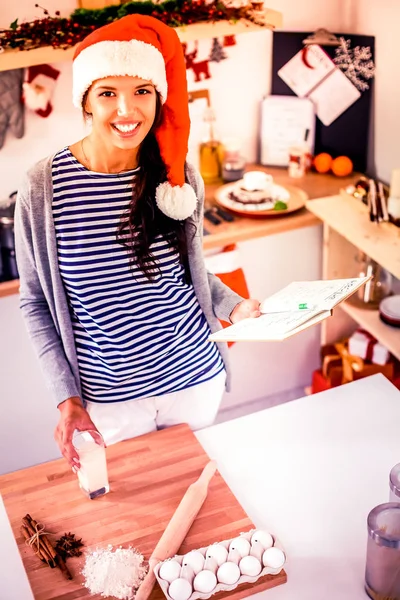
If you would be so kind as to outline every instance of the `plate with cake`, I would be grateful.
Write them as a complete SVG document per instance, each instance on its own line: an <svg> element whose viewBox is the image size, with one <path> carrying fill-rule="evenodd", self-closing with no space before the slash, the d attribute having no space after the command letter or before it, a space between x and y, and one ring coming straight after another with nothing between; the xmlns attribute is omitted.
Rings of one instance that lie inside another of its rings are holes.
<svg viewBox="0 0 400 600"><path fill-rule="evenodd" d="M215 191L215 199L222 207L244 216L279 216L296 211L304 207L308 198L307 194L300 189L294 186L281 186L274 182L272 176L262 171L251 171L244 174L243 179L220 187Z"/></svg>

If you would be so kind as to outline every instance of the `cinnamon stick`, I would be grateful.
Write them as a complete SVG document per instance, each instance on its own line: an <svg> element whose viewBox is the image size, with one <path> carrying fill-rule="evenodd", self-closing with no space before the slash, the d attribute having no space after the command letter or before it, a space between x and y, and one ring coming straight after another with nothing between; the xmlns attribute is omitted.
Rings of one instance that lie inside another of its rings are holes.
<svg viewBox="0 0 400 600"><path fill-rule="evenodd" d="M38 540L34 542L33 547L37 549L42 555L46 560L50 566L54 568L55 564L54 558L51 553L46 547L43 542L43 536L39 536ZM36 530L30 521L25 517L22 520L23 525L27 531L29 536L28 540L29 539L36 534Z"/></svg>
<svg viewBox="0 0 400 600"><path fill-rule="evenodd" d="M50 554L54 562L60 569L62 573L66 579L71 580L72 576L66 565L65 561L62 558L55 550L47 536L40 536L40 540L46 548L46 549ZM25 517L25 519L29 524L31 528L34 532L37 526L37 522L28 514Z"/></svg>
<svg viewBox="0 0 400 600"><path fill-rule="evenodd" d="M34 544L31 546L33 551L38 557L41 561L46 563L47 564L48 564L54 568L54 565L50 565L52 561L51 557L47 554L41 546L40 545L38 550L36 545ZM22 525L20 529L21 533L23 536L25 540L30 540L32 536L30 534L27 528L23 525Z"/></svg>
<svg viewBox="0 0 400 600"><path fill-rule="evenodd" d="M47 536L45 535L44 535L39 537L41 543L46 549L50 555L52 559L56 559L57 558L57 554L55 550L51 544ZM35 532L38 525L37 521L33 519L32 518L28 513L25 517L25 518L29 523L31 529Z"/></svg>

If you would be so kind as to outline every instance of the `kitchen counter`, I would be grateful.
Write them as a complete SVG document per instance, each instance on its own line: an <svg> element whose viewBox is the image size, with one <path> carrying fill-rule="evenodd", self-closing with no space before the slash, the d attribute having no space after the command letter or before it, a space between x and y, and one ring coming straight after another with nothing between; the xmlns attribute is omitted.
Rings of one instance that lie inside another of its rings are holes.
<svg viewBox="0 0 400 600"><path fill-rule="evenodd" d="M388 478L390 469L400 460L398 425L400 418L400 392L381 375L371 377L199 431L195 436L209 456L217 460L219 471L244 510L239 507L226 492L224 498L217 494L224 484L220 476L213 480L202 517L195 522L185 543L185 550L220 539L230 530L246 531L250 522L275 534L287 552L288 583L261 593L264 600L367 600L363 587L367 536L366 518L373 507L388 500L389 492ZM55 575L30 554L18 533L19 518L28 511L45 522L50 531L70 530L83 535L88 545L96 542L126 544L134 542L147 554L167 522L165 512L177 504L183 492L207 460L193 445L190 433L184 425L111 446L107 449L111 471L117 479L110 485L115 491L91 503L81 498L73 475L63 461L56 461L0 477L0 490L33 587L47 579L46 593L39 598L60 598L57 589L50 594L48 577ZM8 539L0 537L3 560L0 577L11 568L16 556L4 549ZM146 455L158 445L162 463L150 467ZM76 583L64 582L59 587L65 595L69 585L74 585L75 595L62 597L81 598ZM5 529L5 514L0 511L0 531ZM1 598L7 600L15 597L5 595L3 586ZM158 501L158 511L152 511L151 505ZM15 574L15 586L22 584Z"/></svg>
<svg viewBox="0 0 400 600"><path fill-rule="evenodd" d="M204 249L206 250L237 242L275 234L318 224L320 220L305 208L284 217L252 218L245 218L237 216L232 223L222 222L218 225L214 225L205 220L205 227L211 235L204 236ZM296 186L302 189L308 195L309 199L314 199L337 194L341 187L345 187L357 179L359 175L355 174L342 178L338 178L332 175L323 175L312 172L300 179L292 179L288 177L286 168L266 167L261 167L257 165L250 165L247 170L263 170L273 175L274 179L278 184ZM0 283L0 298L13 294L17 294L19 290L19 280ZM215 204L214 195L219 185L206 185L205 201L207 207Z"/></svg>
<svg viewBox="0 0 400 600"><path fill-rule="evenodd" d="M389 500L389 472L400 460L400 439L398 428L400 417L400 392L380 374L355 382L199 431L196 435L210 457L217 461L219 470L237 498L257 527L269 529L277 534L287 552L288 583L260 596L266 600L368 600L363 588L367 538L367 516L371 509Z"/></svg>
<svg viewBox="0 0 400 600"><path fill-rule="evenodd" d="M28 575L34 598L38 600L77 600L89 598L101 600L100 595L91 596L88 590L82 586L83 580L81 573L85 556L68 559L68 567L73 576L73 581L66 581L58 569L53 570L41 563L26 544L20 532L21 520L27 512L51 532L53 542L66 532L72 532L83 539L86 548L93 550L98 546L135 547L148 559L190 484L197 480L209 459L192 431L185 424L152 433L110 446L106 449L110 488L109 493L90 502L79 490L77 479L64 459L52 461L0 477L0 600L29 600L33 597L27 594L28 583L24 574L15 541L12 537L6 514L2 508L1 495ZM216 472L209 485L208 496L180 549L182 553L222 540L234 538L242 532L251 530L255 527L220 475ZM253 585L254 593L287 581L284 570L275 577L266 575ZM156 586L149 600L163 600L161 589ZM234 595L231 600L239 600L242 596Z"/></svg>
<svg viewBox="0 0 400 600"><path fill-rule="evenodd" d="M319 219L305 208L288 215L279 217L249 218L237 216L231 224L223 221L217 225L212 224L206 219L203 224L210 234L204 237L204 250L220 247L229 244L242 241L285 232L292 230L316 225L320 223ZM338 194L340 189L353 183L359 178L359 174L353 174L347 177L339 178L333 175L313 172L306 174L303 178L295 179L289 177L286 168L270 167L264 167L257 165L250 165L246 170L262 170L272 175L276 183L283 186L296 186L305 192L310 200ZM205 202L206 208L215 204L214 195L219 185L206 185Z"/></svg>

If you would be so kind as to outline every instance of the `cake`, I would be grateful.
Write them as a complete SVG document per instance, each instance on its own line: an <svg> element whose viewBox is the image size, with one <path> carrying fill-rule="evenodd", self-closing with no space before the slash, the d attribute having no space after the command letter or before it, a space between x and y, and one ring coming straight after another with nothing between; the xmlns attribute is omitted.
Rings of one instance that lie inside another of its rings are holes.
<svg viewBox="0 0 400 600"><path fill-rule="evenodd" d="M270 203L272 207L274 203L269 190L249 190L241 186L236 186L227 196L232 200L244 204L263 204Z"/></svg>

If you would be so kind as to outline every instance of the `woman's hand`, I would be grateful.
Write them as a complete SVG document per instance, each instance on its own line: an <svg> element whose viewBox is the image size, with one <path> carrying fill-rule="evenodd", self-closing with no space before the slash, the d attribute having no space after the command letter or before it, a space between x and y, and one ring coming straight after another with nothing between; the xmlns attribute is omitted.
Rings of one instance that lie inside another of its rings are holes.
<svg viewBox="0 0 400 600"><path fill-rule="evenodd" d="M55 431L54 436L62 454L73 468L79 469L80 465L78 455L72 444L72 438L75 430L81 431L90 430L98 431L85 408L83 406L81 400L77 397L71 397L58 405L60 412L60 419Z"/></svg>
<svg viewBox="0 0 400 600"><path fill-rule="evenodd" d="M245 299L236 306L230 315L230 319L233 324L238 322L246 318L256 318L261 315L260 308L260 301L253 299Z"/></svg>

